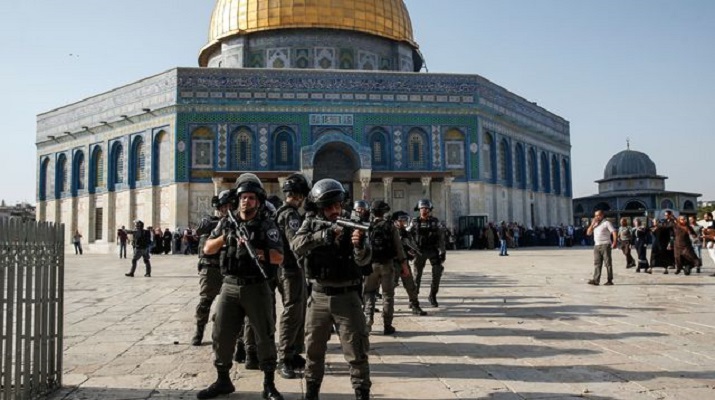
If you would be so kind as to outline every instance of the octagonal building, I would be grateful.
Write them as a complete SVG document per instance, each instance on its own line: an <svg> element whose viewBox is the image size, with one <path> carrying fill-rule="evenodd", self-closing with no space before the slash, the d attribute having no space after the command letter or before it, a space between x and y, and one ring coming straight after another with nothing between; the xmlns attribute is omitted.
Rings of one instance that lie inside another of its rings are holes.
<svg viewBox="0 0 715 400"><path fill-rule="evenodd" d="M252 171L262 179L268 192L278 194L282 179L300 169L315 180L329 177L341 181L354 199L385 199L393 209L411 211L419 198L430 197L435 205L435 215L454 228L462 215L487 214L490 220L516 221L528 226L555 225L572 221L570 135L568 121L480 76L424 73L424 59L414 38L410 16L403 0L217 0L210 20L208 42L198 53L198 68L175 68L39 115L37 119L37 219L64 223L68 234L78 228L88 242L88 249L100 252L113 250L117 228L139 218L148 226L173 229L193 226L210 211L211 196L231 186L239 174Z"/></svg>

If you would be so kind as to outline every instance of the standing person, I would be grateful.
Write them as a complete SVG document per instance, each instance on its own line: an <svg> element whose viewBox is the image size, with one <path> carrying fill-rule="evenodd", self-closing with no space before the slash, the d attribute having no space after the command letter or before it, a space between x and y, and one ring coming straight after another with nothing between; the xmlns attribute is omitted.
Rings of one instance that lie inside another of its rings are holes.
<svg viewBox="0 0 715 400"><path fill-rule="evenodd" d="M505 221L502 221L497 229L497 235L499 239L500 243L500 256L508 256L508 241L510 237L510 233Z"/></svg>
<svg viewBox="0 0 715 400"><path fill-rule="evenodd" d="M699 260L699 265L701 265L697 267L697 272L700 273L702 264L702 233L703 227L697 224L696 216L688 216L688 222L690 227L693 231L694 235L691 238L694 250L696 255Z"/></svg>
<svg viewBox="0 0 715 400"><path fill-rule="evenodd" d="M674 240L673 245L676 271L675 274L679 274L682 270L686 275L690 275L691 269L694 268L700 268L700 261L695 253L691 239L695 234L693 230L689 225L687 219L684 215L680 215L677 220L677 222L674 226Z"/></svg>
<svg viewBox="0 0 715 400"><path fill-rule="evenodd" d="M648 272L652 273L653 268L660 267L664 267L664 274L668 274L668 268L675 265L673 248L674 228L674 219L671 211L665 211L665 218L659 221L654 219L652 231L654 238L653 245L651 250L650 265Z"/></svg>
<svg viewBox="0 0 715 400"><path fill-rule="evenodd" d="M119 244L119 258L121 259L122 258L126 259L128 235L124 225L118 230L117 235L117 240Z"/></svg>
<svg viewBox="0 0 715 400"><path fill-rule="evenodd" d="M520 246L519 239L520 241L520 226L516 223L514 223L513 226L512 231L514 246L515 249L518 249Z"/></svg>
<svg viewBox="0 0 715 400"><path fill-rule="evenodd" d="M133 236L132 242L133 248L133 257L131 263L131 268L129 272L124 275L128 277L133 277L135 272L138 259L142 258L145 265L145 277L151 277L151 272L150 255L149 251L151 246L151 231L144 229L144 223L140 220L135 220L135 230L127 232Z"/></svg>
<svg viewBox="0 0 715 400"><path fill-rule="evenodd" d="M392 216L396 228L397 228L406 258L405 263L400 263L394 258L395 278L395 285L397 284L397 280L401 278L402 285L407 293L411 310L413 314L423 316L428 314L420 308L418 297L418 292L408 262L414 259L418 251L418 247L411 235L406 229L409 221L409 215L403 211L396 211Z"/></svg>
<svg viewBox="0 0 715 400"><path fill-rule="evenodd" d="M702 238L703 244L714 263L715 261L715 222L713 219L713 215L711 212L707 212L704 214L704 218L706 225L702 231ZM714 273L709 276L715 276L715 273Z"/></svg>
<svg viewBox="0 0 715 400"><path fill-rule="evenodd" d="M599 286L600 282L602 268L604 264L607 270L607 281L604 285L613 285L612 250L616 248L617 244L617 231L609 221L605 219L603 211L597 210L594 215L594 220L587 230L587 235L593 235L594 243L594 272L593 279L589 280L588 284Z"/></svg>
<svg viewBox="0 0 715 400"><path fill-rule="evenodd" d="M200 221L197 231L199 238L199 257L198 266L200 297L195 311L196 329L191 341L193 346L200 346L203 339L205 327L208 322L211 306L214 300L220 292L223 279L220 268L220 252L212 254L205 254L203 248L211 233L216 227L221 219L226 217L228 212L236 209L237 201L233 190L225 190L212 198L212 202L216 215L204 218Z"/></svg>
<svg viewBox="0 0 715 400"><path fill-rule="evenodd" d="M171 253L172 247L172 240L173 236L171 232L168 228L166 228L163 233L162 238L162 247L165 255L169 254L170 251Z"/></svg>
<svg viewBox="0 0 715 400"><path fill-rule="evenodd" d="M371 250L362 231L341 228L332 224L340 217L346 193L341 183L332 179L323 179L314 184L309 195L309 201L317 207L316 216L306 218L290 245L297 257L305 257L306 274L312 288L308 302L305 327L306 333L306 350L307 362L305 376L307 386L305 400L318 400L325 371L325 357L332 326L336 325L344 357L349 364L352 385L357 399L366 400L370 398L371 383L368 359L369 337L361 303L362 269L370 263Z"/></svg>
<svg viewBox="0 0 715 400"><path fill-rule="evenodd" d="M427 260L429 260L432 267L432 282L428 299L430 303L433 307L439 307L436 296L438 292L441 279L444 269L443 264L446 259L446 250L443 232L439 227L439 220L431 215L433 208L432 202L428 199L420 199L415 207L415 211L419 211L419 217L412 220L409 230L414 235L421 253L415 258L414 267L415 282L418 294L420 287L424 268Z"/></svg>
<svg viewBox="0 0 715 400"><path fill-rule="evenodd" d="M633 242L633 237L631 229L628 225L628 219L624 216L620 221L620 225L618 231L618 235L620 246L622 252L626 258L626 269L631 268L635 266L635 261L631 254L631 246Z"/></svg>
<svg viewBox="0 0 715 400"><path fill-rule="evenodd" d="M209 255L221 252L221 269L225 276L218 299L213 334L214 365L217 371L217 380L207 388L198 392L197 399L208 399L235 392L235 388L229 375L238 334L244 324L245 316L249 317L257 341L260 368L264 373L262 398L270 400L284 400L276 388L274 381L277 356L274 338L275 324L271 294L264 269L269 264L281 264L283 260L283 246L280 234L273 220L266 219L261 209L266 199L266 194L260 179L253 174L245 173L237 178L238 214L234 217L230 209L228 218L222 218L205 243L204 252ZM255 250L256 259L252 258L248 247ZM240 232L247 233L248 242L241 237Z"/></svg>
<svg viewBox="0 0 715 400"><path fill-rule="evenodd" d="M284 204L278 208L276 222L281 233L283 244L284 259L278 271L278 288L283 304L283 309L280 319L278 339L279 344L278 352L279 374L286 379L296 379L296 370L304 369L306 361L300 354L304 351L306 292L305 273L290 248L290 243L296 235L302 224L302 218L299 210L310 191L311 185L307 178L302 173L294 173L287 178L282 187L285 198Z"/></svg>
<svg viewBox="0 0 715 400"><path fill-rule="evenodd" d="M648 232L641 222L639 218L635 218L634 221L633 235L637 257L638 258L636 272L640 272L641 268L642 270L647 271L649 267L646 252L647 254L647 242Z"/></svg>
<svg viewBox="0 0 715 400"><path fill-rule="evenodd" d="M368 329L370 332L374 321L374 316L376 300L376 295L378 288L382 288L382 301L383 333L388 336L396 331L392 324L394 313L394 302L395 268L393 264L395 260L402 266L404 272L408 267L406 259L398 231L390 220L386 219L385 215L390 209L388 204L380 200L374 200L370 208L374 218L371 225L372 229L369 236L369 240L372 253L372 273L366 277L363 288L364 308Z"/></svg>
<svg viewBox="0 0 715 400"><path fill-rule="evenodd" d="M78 230L76 230L73 235L72 240L76 254L82 255L84 253L83 252L81 244L81 240L83 236L80 234Z"/></svg>
<svg viewBox="0 0 715 400"><path fill-rule="evenodd" d="M563 248L565 244L565 230L563 224L560 224L560 226L556 228L558 240L558 246L559 248Z"/></svg>

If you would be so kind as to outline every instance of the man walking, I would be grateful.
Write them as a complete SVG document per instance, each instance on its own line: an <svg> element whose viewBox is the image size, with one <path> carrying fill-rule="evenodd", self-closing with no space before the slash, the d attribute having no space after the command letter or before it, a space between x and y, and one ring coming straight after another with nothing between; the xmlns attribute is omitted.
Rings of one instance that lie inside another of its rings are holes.
<svg viewBox="0 0 715 400"><path fill-rule="evenodd" d="M420 250L420 254L416 256L414 264L415 275L415 282L418 294L420 288L423 271L427 260L429 260L432 267L432 282L428 299L430 303L433 307L439 307L436 296L438 292L441 279L444 269L443 264L446 258L446 247L443 232L439 225L439 220L431 215L433 208L432 202L428 199L420 199L414 210L419 212L419 217L412 220L408 229L415 237L417 243Z"/></svg>
<svg viewBox="0 0 715 400"><path fill-rule="evenodd" d="M612 252L617 246L617 231L611 223L604 218L604 214L602 210L597 210L594 215L594 220L587 230L587 235L593 235L594 241L594 272L593 279L589 280L587 284L598 286L600 283L602 268L604 264L607 270L607 281L604 285L613 285Z"/></svg>
<svg viewBox="0 0 715 400"><path fill-rule="evenodd" d="M135 230L127 232L133 236L133 257L131 261L131 267L130 271L124 275L128 277L133 277L135 272L138 259L142 258L145 265L145 277L151 277L150 250L152 233L148 230L144 229L144 224L141 220L135 221Z"/></svg>

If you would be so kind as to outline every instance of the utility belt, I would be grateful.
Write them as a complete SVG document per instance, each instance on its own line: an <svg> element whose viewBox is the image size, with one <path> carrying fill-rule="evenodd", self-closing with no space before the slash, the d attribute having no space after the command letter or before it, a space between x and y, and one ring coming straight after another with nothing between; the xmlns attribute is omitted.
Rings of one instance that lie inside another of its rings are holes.
<svg viewBox="0 0 715 400"><path fill-rule="evenodd" d="M337 287L323 286L313 282L312 286L312 290L317 293L321 293L326 295L331 296L339 295L349 293L354 291L356 292L360 292L363 286L359 284L357 285L341 287Z"/></svg>
<svg viewBox="0 0 715 400"><path fill-rule="evenodd" d="M203 267L220 267L220 260L216 258L203 258L199 261L199 265Z"/></svg>
<svg viewBox="0 0 715 400"><path fill-rule="evenodd" d="M266 281L266 279L262 277L239 277L231 275L224 277L223 282L229 284L241 286L250 285L261 283Z"/></svg>

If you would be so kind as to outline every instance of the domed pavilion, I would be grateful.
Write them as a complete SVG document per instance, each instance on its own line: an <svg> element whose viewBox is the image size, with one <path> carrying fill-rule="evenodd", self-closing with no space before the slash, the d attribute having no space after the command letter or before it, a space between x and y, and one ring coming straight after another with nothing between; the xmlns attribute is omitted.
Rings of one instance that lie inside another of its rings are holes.
<svg viewBox="0 0 715 400"><path fill-rule="evenodd" d="M86 237L90 251L114 251L117 228L139 218L148 226L173 229L194 226L211 212L211 196L232 186L240 173L251 172L260 177L269 193L280 195L281 182L294 171L302 171L314 180L329 177L341 181L352 199L384 199L395 210L411 211L419 198L430 198L435 205L434 215L456 228L462 216L486 214L490 220L514 221L531 226L558 225L572 220L570 130L569 121L478 75L425 73L424 60L413 32L413 24L404 0L216 0L208 25L208 41L198 52L198 67L172 69L37 115L37 219L65 223L67 239L77 229Z"/></svg>
<svg viewBox="0 0 715 400"><path fill-rule="evenodd" d="M577 225L587 224L595 211L600 210L604 211L607 218L618 220L622 217L634 218L640 217L642 222L646 218L659 217L664 210L671 210L678 214L682 213L687 215L696 214L697 199L701 194L669 191L665 190L665 181L667 177L658 174L655 164L647 154L630 149L630 144L627 149L615 154L608 162L604 170L603 179L597 180L599 187L599 193L591 196L574 199L574 218Z"/></svg>

